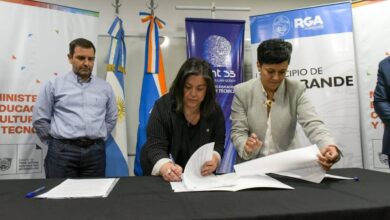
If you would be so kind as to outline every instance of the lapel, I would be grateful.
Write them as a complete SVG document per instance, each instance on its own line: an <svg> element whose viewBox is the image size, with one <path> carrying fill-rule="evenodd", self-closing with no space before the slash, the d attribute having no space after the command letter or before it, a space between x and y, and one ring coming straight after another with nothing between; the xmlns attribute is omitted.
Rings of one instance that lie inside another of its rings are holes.
<svg viewBox="0 0 390 220"><path fill-rule="evenodd" d="M212 119L210 117L207 119L203 117L201 117L200 124L200 144L203 145L207 143L208 143L211 138L211 131L212 127L210 125L212 124L207 121Z"/></svg>
<svg viewBox="0 0 390 220"><path fill-rule="evenodd" d="M283 131L285 126L288 126L284 122L285 118L283 116L283 112L289 109L288 103L285 103L285 99L286 87L286 80L283 80L283 81L279 87L275 94L275 100L272 106L271 111L271 118L272 136L275 143L278 143L283 134L280 133L280 131Z"/></svg>
<svg viewBox="0 0 390 220"><path fill-rule="evenodd" d="M178 147L174 147L180 145L182 137L183 137L183 127L182 129L183 123L181 119L177 117L182 117L176 113L174 109L174 105L172 104L170 109L168 113L170 116L170 126L168 130L170 132L167 134L169 138L168 141L169 143L168 148L168 152L171 153L174 158L178 158L180 149Z"/></svg>
<svg viewBox="0 0 390 220"><path fill-rule="evenodd" d="M168 147L168 151L173 154L171 155L175 158L179 157L180 149L182 141L182 138L184 138L183 130L186 129L183 127L187 126L182 119L178 117L182 117L174 112L170 112L171 116L171 128L169 129L171 133L167 135L171 136L170 143ZM210 142L211 138L212 130L212 124L208 121L213 119L210 118L206 119L202 116L199 123L200 134L200 138L199 142L201 146L209 142Z"/></svg>
<svg viewBox="0 0 390 220"><path fill-rule="evenodd" d="M252 99L249 104L250 104L249 108L252 110L249 114L253 117L248 117L248 124L251 125L249 129L250 131L254 131L262 140L264 140L266 132L268 115L267 117L267 108L265 104L266 100L267 100L265 94L264 96L264 91L260 78L259 78L254 81L253 88L249 87L247 88L252 90L253 94L252 95Z"/></svg>

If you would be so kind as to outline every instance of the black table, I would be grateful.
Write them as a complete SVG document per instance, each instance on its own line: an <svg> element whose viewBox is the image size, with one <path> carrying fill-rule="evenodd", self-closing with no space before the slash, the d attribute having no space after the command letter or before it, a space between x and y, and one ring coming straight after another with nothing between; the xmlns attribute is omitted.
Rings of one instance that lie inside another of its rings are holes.
<svg viewBox="0 0 390 220"><path fill-rule="evenodd" d="M286 177L272 176L296 189L292 190L272 189L260 188L235 192L202 192L176 193L172 192L170 185L158 177L135 177L121 178L107 199L68 199L60 200L24 199L26 193L43 185L49 188L53 187L64 180L60 179L0 180L0 219L38 219L65 219L69 220L84 219L274 219L355 219L390 219L390 195L387 191L390 187L390 174L355 168L349 169L336 169L331 171L332 174L348 176L358 176L360 181L325 179L322 183L317 184Z"/></svg>

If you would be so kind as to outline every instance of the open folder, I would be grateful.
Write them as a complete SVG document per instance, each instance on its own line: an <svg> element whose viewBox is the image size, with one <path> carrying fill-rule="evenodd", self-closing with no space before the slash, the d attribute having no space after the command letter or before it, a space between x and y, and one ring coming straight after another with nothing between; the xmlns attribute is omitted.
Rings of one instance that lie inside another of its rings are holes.
<svg viewBox="0 0 390 220"><path fill-rule="evenodd" d="M251 188L257 188L261 187L291 189L293 188L266 175L268 173L274 173L286 176L297 178L316 183L320 183L324 177L340 179L354 179L352 178L330 175L326 175L325 171L319 163L317 156L320 152L316 145L309 146L282 152L244 162L234 166L235 173L220 175L201 176L201 168L204 162L211 160L213 152L214 143L210 143L199 148L190 158L185 168L182 178L183 182L172 182L171 187L176 192L203 191L234 191Z"/></svg>
<svg viewBox="0 0 390 220"><path fill-rule="evenodd" d="M184 170L182 177L183 181L181 182L171 182L172 189L176 192L207 191L236 191L251 188L265 187L270 188L293 189L293 188L283 183L264 174L241 177L235 173L232 173L220 175L216 175L212 174L208 176L201 176L201 168L204 163L211 160L215 143L209 143L199 148L190 158Z"/></svg>
<svg viewBox="0 0 390 220"><path fill-rule="evenodd" d="M108 196L120 178L101 178L99 179L67 179L60 184L49 191L43 194L37 196L34 198L58 199L83 198L104 198Z"/></svg>
<svg viewBox="0 0 390 220"><path fill-rule="evenodd" d="M318 161L317 155L321 153L316 145L311 145L311 146L299 148L274 154L267 156L251 160L243 163L237 164L233 167L239 176L248 176L257 174L272 173L293 177L309 181L311 182L320 183L325 176L325 170L321 166Z"/></svg>

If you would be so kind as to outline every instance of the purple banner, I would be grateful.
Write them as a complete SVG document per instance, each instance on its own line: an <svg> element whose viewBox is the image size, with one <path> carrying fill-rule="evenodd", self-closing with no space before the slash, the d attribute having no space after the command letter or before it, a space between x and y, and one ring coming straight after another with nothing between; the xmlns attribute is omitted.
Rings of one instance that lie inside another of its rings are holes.
<svg viewBox="0 0 390 220"><path fill-rule="evenodd" d="M236 154L230 138L231 120L230 122L231 105L234 94L233 87L237 84L242 82L244 66L243 61L245 20L226 20L212 19L186 18L187 57L198 57L206 60L211 64L214 74L217 94L217 98L222 107L225 116L226 126L225 152L220 166L218 170L219 173L225 173L232 172Z"/></svg>

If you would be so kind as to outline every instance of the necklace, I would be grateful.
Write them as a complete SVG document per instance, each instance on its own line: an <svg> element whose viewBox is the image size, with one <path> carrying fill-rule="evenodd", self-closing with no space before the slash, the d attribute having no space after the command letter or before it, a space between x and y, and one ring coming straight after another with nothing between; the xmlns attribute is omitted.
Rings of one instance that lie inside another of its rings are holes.
<svg viewBox="0 0 390 220"><path fill-rule="evenodd" d="M272 92L266 92L266 96L267 100L265 101L265 105L269 108L271 108L272 104L272 102L276 101L273 99L274 93Z"/></svg>
<svg viewBox="0 0 390 220"><path fill-rule="evenodd" d="M271 108L273 100L271 99L267 99L265 102L266 106L269 108Z"/></svg>

